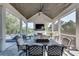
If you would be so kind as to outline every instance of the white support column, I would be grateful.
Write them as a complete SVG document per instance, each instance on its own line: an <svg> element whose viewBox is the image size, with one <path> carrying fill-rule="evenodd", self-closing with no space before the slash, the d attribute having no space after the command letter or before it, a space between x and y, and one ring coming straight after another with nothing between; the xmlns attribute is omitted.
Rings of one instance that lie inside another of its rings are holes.
<svg viewBox="0 0 79 59"><path fill-rule="evenodd" d="M26 35L27 37L27 33L28 21L26 23Z"/></svg>
<svg viewBox="0 0 79 59"><path fill-rule="evenodd" d="M20 35L22 35L22 19L20 19Z"/></svg>
<svg viewBox="0 0 79 59"><path fill-rule="evenodd" d="M76 49L78 49L79 51L79 8L76 8Z"/></svg>
<svg viewBox="0 0 79 59"><path fill-rule="evenodd" d="M52 21L52 39L54 39L53 35L54 31L54 23Z"/></svg>
<svg viewBox="0 0 79 59"><path fill-rule="evenodd" d="M3 8L5 7L1 5L0 8L0 51L4 51L5 49L5 21L6 17L5 19L6 13L6 8Z"/></svg>
<svg viewBox="0 0 79 59"><path fill-rule="evenodd" d="M59 43L63 43L61 41L61 22L59 18L58 22L58 26L59 38Z"/></svg>

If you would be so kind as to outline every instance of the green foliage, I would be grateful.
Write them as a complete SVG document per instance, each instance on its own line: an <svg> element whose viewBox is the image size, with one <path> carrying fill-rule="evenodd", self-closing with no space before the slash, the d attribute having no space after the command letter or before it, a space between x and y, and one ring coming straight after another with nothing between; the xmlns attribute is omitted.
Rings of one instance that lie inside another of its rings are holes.
<svg viewBox="0 0 79 59"><path fill-rule="evenodd" d="M6 33L10 35L11 34L15 34L20 32L20 23L18 19L14 16L11 14L7 14L6 17Z"/></svg>
<svg viewBox="0 0 79 59"><path fill-rule="evenodd" d="M34 29L28 28L27 29L27 33L28 35L32 35L34 31Z"/></svg>
<svg viewBox="0 0 79 59"><path fill-rule="evenodd" d="M66 22L62 21L62 25L61 32L66 34L70 34L75 35L76 33L76 23L71 20L68 22Z"/></svg>
<svg viewBox="0 0 79 59"><path fill-rule="evenodd" d="M16 17L11 14L7 13L6 16L6 33L10 35L11 34L15 34L20 33L20 20L16 18ZM35 31L33 29L29 28L27 28L27 34L31 34ZM26 27L22 27L22 33L25 34L26 34Z"/></svg>

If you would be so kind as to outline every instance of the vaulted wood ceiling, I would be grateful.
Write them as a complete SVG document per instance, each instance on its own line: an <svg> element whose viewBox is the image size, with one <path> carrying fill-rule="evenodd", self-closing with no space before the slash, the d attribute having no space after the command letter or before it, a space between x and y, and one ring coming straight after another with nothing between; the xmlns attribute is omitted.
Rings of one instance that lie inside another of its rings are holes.
<svg viewBox="0 0 79 59"><path fill-rule="evenodd" d="M72 4L70 3L11 3L12 6L19 11L22 15L28 19L37 13L41 11L42 12L49 17L53 19L55 17L58 15L64 10Z"/></svg>

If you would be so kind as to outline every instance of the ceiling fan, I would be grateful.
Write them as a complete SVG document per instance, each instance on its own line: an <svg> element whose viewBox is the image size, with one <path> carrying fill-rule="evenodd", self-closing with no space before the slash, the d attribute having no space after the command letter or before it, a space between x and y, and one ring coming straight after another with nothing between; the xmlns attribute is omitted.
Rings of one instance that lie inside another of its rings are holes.
<svg viewBox="0 0 79 59"><path fill-rule="evenodd" d="M46 8L46 4L42 3L41 2L40 7L38 10L39 13L38 14L40 17L41 12L47 11L44 9Z"/></svg>

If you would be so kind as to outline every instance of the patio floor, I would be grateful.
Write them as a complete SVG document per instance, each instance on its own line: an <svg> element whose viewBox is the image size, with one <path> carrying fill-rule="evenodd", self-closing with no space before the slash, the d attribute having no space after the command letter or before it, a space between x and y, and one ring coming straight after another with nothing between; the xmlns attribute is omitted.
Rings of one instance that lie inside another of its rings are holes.
<svg viewBox="0 0 79 59"><path fill-rule="evenodd" d="M15 44L11 46L6 49L5 51L1 52L0 51L0 56L17 56L18 54L18 52L16 44Z"/></svg>

